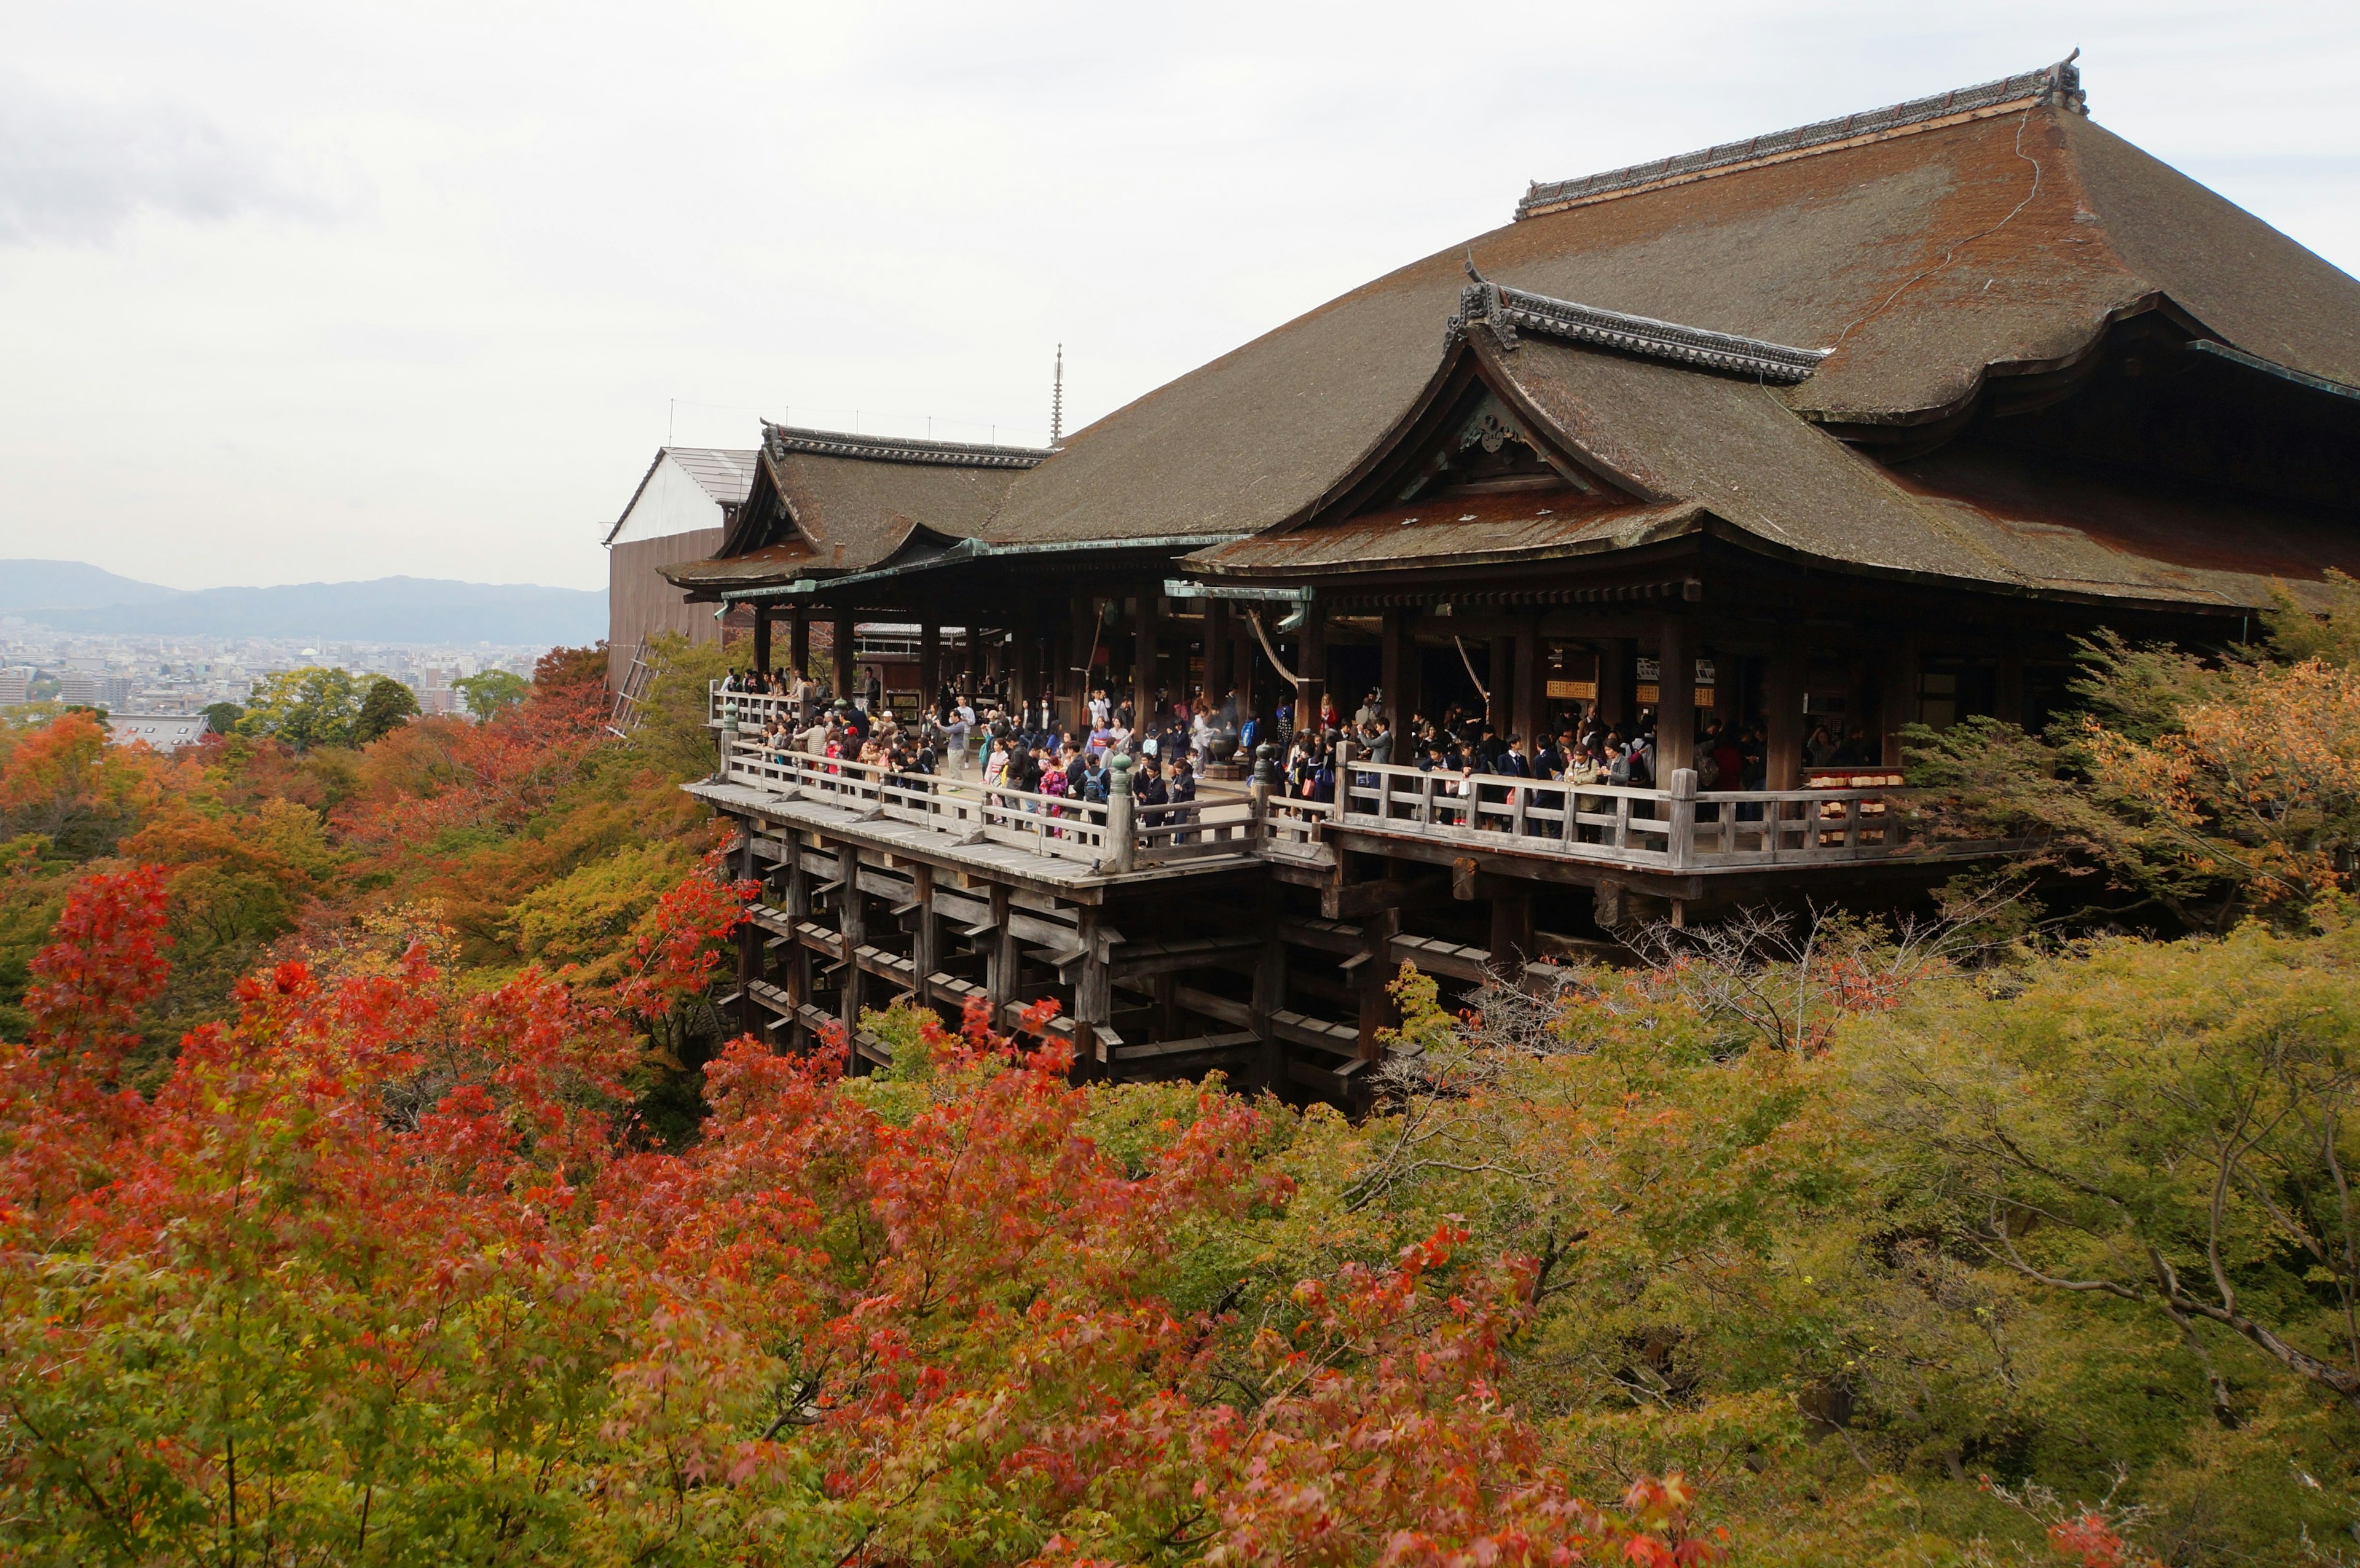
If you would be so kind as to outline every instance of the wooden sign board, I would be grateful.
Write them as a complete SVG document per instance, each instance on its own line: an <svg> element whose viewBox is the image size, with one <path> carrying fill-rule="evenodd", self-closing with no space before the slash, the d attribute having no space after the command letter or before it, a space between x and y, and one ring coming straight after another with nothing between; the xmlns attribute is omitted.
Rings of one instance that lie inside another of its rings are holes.
<svg viewBox="0 0 2360 1568"><path fill-rule="evenodd" d="M1596 681L1551 680L1546 682L1546 697L1550 700L1568 700L1594 701L1598 695Z"/></svg>

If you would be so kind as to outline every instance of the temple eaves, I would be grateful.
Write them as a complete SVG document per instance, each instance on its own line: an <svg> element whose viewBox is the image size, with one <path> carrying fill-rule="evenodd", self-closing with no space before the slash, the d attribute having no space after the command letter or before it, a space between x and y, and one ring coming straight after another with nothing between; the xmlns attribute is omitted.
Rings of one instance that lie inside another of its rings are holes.
<svg viewBox="0 0 2360 1568"><path fill-rule="evenodd" d="M1478 321L1487 323L1507 347L1513 348L1519 331L1578 342L1646 357L1740 375L1782 385L1794 385L1808 378L1831 350L1802 348L1557 299L1479 279L1462 289L1460 312L1449 320L1448 335L1455 337Z"/></svg>
<svg viewBox="0 0 2360 1568"><path fill-rule="evenodd" d="M764 445L774 454L800 453L871 461L995 469L1031 469L1055 453L1054 449L884 437L783 426L764 421Z"/></svg>
<svg viewBox="0 0 2360 1568"><path fill-rule="evenodd" d="M1514 215L1521 220L1647 190L1781 161L1835 147L1860 145L2049 103L2086 116L2086 99L2075 64L2079 49L2055 64L1970 87L1578 179L1531 183Z"/></svg>

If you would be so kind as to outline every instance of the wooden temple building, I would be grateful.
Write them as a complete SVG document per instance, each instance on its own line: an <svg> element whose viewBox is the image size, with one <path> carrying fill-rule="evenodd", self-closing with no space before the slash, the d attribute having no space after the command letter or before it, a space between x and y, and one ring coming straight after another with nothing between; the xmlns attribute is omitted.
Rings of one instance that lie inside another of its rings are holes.
<svg viewBox="0 0 2360 1568"><path fill-rule="evenodd" d="M1743 901L1921 887L1987 847L1916 841L1891 804L1903 726L1985 713L2036 725L2062 697L2074 639L2097 628L2205 647L2237 641L2273 593L2360 562L2360 282L2091 121L2071 60L1996 82L1526 191L1508 224L1377 279L1153 392L1048 450L906 441L771 427L720 552L666 571L690 600L754 607L759 659L801 662L812 625L916 624L924 687L956 675L1076 714L1089 687L1311 712L1324 685L1348 713L1373 688L1394 721L1480 699L1500 726L1532 735L1586 708L1619 724L1656 713L1657 787L1576 789L1503 779L1470 802L1412 767L1355 763L1328 807L1209 791L1185 814L986 799L969 782L866 778L856 766L778 761L726 727L724 772L694 790L742 824L748 867L770 890L740 986L748 1018L783 1040L909 992L953 1011L978 992L1004 1009L1054 994L1087 1065L1113 1073L1225 1069L1295 1092L1349 1100L1376 1060L1388 978L1404 959L1458 981L1560 953L1655 913L1699 918ZM1689 753L1699 711L1765 729L1766 789L1700 789ZM1857 732L1871 761L1835 779L1805 776L1803 737L1818 724ZM753 723L764 700L716 700L716 727ZM943 663L943 626L961 628L957 669Z"/></svg>

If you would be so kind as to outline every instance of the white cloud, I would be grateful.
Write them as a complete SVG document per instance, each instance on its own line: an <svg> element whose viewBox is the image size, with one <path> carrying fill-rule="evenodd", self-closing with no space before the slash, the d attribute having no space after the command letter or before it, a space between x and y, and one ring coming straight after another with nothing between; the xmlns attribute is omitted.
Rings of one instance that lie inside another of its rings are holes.
<svg viewBox="0 0 2360 1568"><path fill-rule="evenodd" d="M321 216L329 205L250 147L241 144L201 114L171 103L111 101L52 93L20 77L0 75L0 245L109 241L136 215L149 212L192 222L223 221L247 214Z"/></svg>

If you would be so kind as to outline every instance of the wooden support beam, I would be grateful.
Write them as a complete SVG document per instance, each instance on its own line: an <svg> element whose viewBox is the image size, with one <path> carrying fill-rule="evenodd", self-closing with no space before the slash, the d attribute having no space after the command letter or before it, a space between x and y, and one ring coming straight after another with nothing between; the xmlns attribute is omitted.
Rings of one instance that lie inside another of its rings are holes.
<svg viewBox="0 0 2360 1568"><path fill-rule="evenodd" d="M737 935L737 979L740 996L745 998L750 985L762 975L761 928L750 920L739 926ZM759 874L757 859L758 840L750 822L746 826L738 855L738 874L743 879L755 880ZM748 998L740 1001L738 1022L740 1031L751 1034L758 1025L753 1002Z"/></svg>
<svg viewBox="0 0 2360 1568"><path fill-rule="evenodd" d="M1144 1061L1217 1052L1239 1052L1256 1044L1259 1038L1250 1029L1240 1029L1177 1040L1122 1046L1112 1052L1112 1060L1118 1062Z"/></svg>
<svg viewBox="0 0 2360 1568"><path fill-rule="evenodd" d="M1393 761L1405 762L1404 726L1415 708L1415 699L1408 693L1406 668L1415 665L1415 648L1405 647L1406 612L1397 606L1382 611L1380 632L1380 687L1386 724L1396 739Z"/></svg>
<svg viewBox="0 0 2360 1568"><path fill-rule="evenodd" d="M1448 883L1439 876L1411 878L1392 877L1322 888L1321 915L1328 920L1357 920L1379 911L1396 910L1407 905L1426 902L1446 896Z"/></svg>
<svg viewBox="0 0 2360 1568"><path fill-rule="evenodd" d="M1543 713L1543 674L1538 651L1537 615L1522 616L1512 639L1513 651L1513 703L1512 731L1524 738L1536 756L1540 746L1539 733Z"/></svg>
<svg viewBox="0 0 2360 1568"><path fill-rule="evenodd" d="M922 863L912 867L912 880L915 923L912 935L912 960L913 983L922 1002L931 1001L927 982L941 964L939 922L934 912L933 896L934 868Z"/></svg>
<svg viewBox="0 0 2360 1568"><path fill-rule="evenodd" d="M1084 1059L1096 1064L1106 1062L1107 1041L1102 1039L1111 1018L1111 970L1098 942L1099 909L1095 906L1084 906L1079 912L1083 949L1075 982L1072 1015L1076 1020L1077 1051Z"/></svg>
<svg viewBox="0 0 2360 1568"><path fill-rule="evenodd" d="M1805 717L1803 713L1805 653L1799 643L1788 642L1773 650L1765 664L1764 695L1766 723L1765 788L1775 791L1801 788ZM1735 788L1734 781L1717 781L1716 789Z"/></svg>
<svg viewBox="0 0 2360 1568"><path fill-rule="evenodd" d="M1491 954L1493 964L1513 974L1534 953L1532 896L1528 890L1494 896L1491 901Z"/></svg>
<svg viewBox="0 0 2360 1568"><path fill-rule="evenodd" d="M1887 768L1899 768L1902 763L1901 730L1918 717L1919 652L1915 637L1907 635L1896 637L1887 651L1880 676L1882 732L1882 765Z"/></svg>
<svg viewBox="0 0 2360 1568"><path fill-rule="evenodd" d="M1599 683L1598 717L1613 727L1627 724L1631 716L1627 701L1633 659L1631 638L1611 637L1601 639L1599 646Z"/></svg>
<svg viewBox="0 0 2360 1568"><path fill-rule="evenodd" d="M1400 1016L1388 989L1398 971L1390 960L1393 937L1398 934L1400 915L1396 907L1373 913L1363 927L1363 950L1347 962L1358 969L1351 976L1359 994L1358 1046L1361 1058L1373 1063L1382 1060L1382 1052L1378 1037L1382 1031L1399 1027Z"/></svg>
<svg viewBox="0 0 2360 1568"><path fill-rule="evenodd" d="M809 618L806 610L796 608L790 612L790 669L799 676L808 676L810 667Z"/></svg>
<svg viewBox="0 0 2360 1568"><path fill-rule="evenodd" d="M1096 598L1090 595L1077 594L1070 597L1068 636L1072 652L1059 671L1054 685L1060 698L1060 724L1079 733L1087 731L1087 699L1095 679L1094 653L1099 643L1099 622Z"/></svg>
<svg viewBox="0 0 2360 1568"><path fill-rule="evenodd" d="M1329 920L1284 916L1276 923L1276 934L1280 941L1340 955L1349 955L1361 950L1360 931L1358 926Z"/></svg>
<svg viewBox="0 0 2360 1568"><path fill-rule="evenodd" d="M1658 691L1655 778L1666 781L1675 770L1693 768L1695 743L1694 664L1696 656L1692 622L1685 613L1674 610L1660 617L1658 641Z"/></svg>
<svg viewBox="0 0 2360 1568"><path fill-rule="evenodd" d="M1153 733L1156 726L1158 634L1160 618L1160 581L1143 580L1135 586L1136 605L1132 703L1135 726L1143 734Z"/></svg>
<svg viewBox="0 0 2360 1568"><path fill-rule="evenodd" d="M772 633L770 607L758 602L753 608L752 668L764 671L770 670Z"/></svg>
<svg viewBox="0 0 2360 1568"><path fill-rule="evenodd" d="M991 924L998 931L987 956L987 991L995 1017L1013 999L1020 970L1018 939L1010 923L1010 889L1003 884L994 884L990 889Z"/></svg>
<svg viewBox="0 0 2360 1568"><path fill-rule="evenodd" d="M1251 1003L1234 1001L1200 988L1182 985L1175 986L1174 996L1175 1005L1182 1008L1253 1033L1257 1040L1267 1039L1266 1030L1258 1030L1253 1023L1254 1010Z"/></svg>
<svg viewBox="0 0 2360 1568"><path fill-rule="evenodd" d="M1232 634L1228 603L1218 599L1207 601L1203 626L1204 666L1202 689L1218 713L1232 685Z"/></svg>
<svg viewBox="0 0 2360 1568"><path fill-rule="evenodd" d="M1264 929L1265 939L1253 976L1251 996L1242 1024L1255 1033L1262 1043L1258 1065L1262 1087L1275 1094L1285 1082L1284 1049L1274 1029L1273 1017L1284 1007L1286 985L1286 950L1274 930Z"/></svg>
<svg viewBox="0 0 2360 1568"><path fill-rule="evenodd" d="M1486 950L1452 943L1437 939L1395 934L1390 943L1390 960L1395 966L1409 962L1424 972L1471 983L1481 982L1491 954Z"/></svg>
<svg viewBox="0 0 2360 1568"><path fill-rule="evenodd" d="M1168 975L1203 967L1221 965L1229 961L1251 958L1260 950L1261 939L1251 936L1127 943L1111 951L1111 974L1118 980Z"/></svg>
<svg viewBox="0 0 2360 1568"><path fill-rule="evenodd" d="M832 641L832 652L836 697L846 702L851 701L856 691L857 637L855 622L852 611L840 609L835 614Z"/></svg>
<svg viewBox="0 0 2360 1568"><path fill-rule="evenodd" d="M838 851L837 882L842 886L837 925L843 953L849 957L867 943L865 908L858 887L859 870L857 846L846 843ZM848 1031L857 1031L865 992L863 970L857 963L846 964L841 973L840 1019ZM854 1052L852 1070L864 1073L859 1052Z"/></svg>
<svg viewBox="0 0 2360 1568"><path fill-rule="evenodd" d="M1488 721L1503 735L1514 727L1515 675L1514 663L1515 644L1512 635L1497 635L1489 639L1486 681L1490 698L1487 713Z"/></svg>
<svg viewBox="0 0 2360 1568"><path fill-rule="evenodd" d="M1305 607L1305 618L1297 637L1297 679L1293 723L1298 731L1308 734L1317 731L1319 713L1325 694L1328 662L1325 606L1316 600Z"/></svg>
<svg viewBox="0 0 2360 1568"><path fill-rule="evenodd" d="M1033 610L1029 602L1020 606L1014 618L1009 658L1009 695L1021 724L1030 722L1021 716L1029 712L1038 694L1039 674L1038 648L1040 632Z"/></svg>
<svg viewBox="0 0 2360 1568"><path fill-rule="evenodd" d="M918 680L921 711L932 710L942 684L942 673L940 626L931 615L921 622Z"/></svg>

